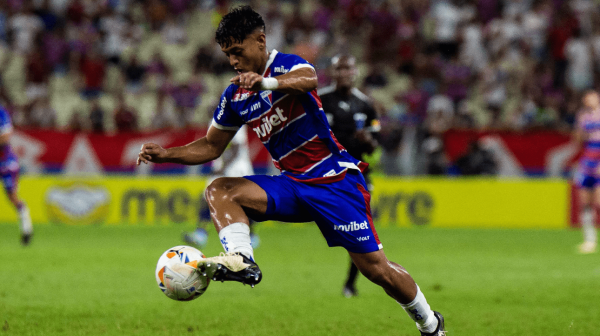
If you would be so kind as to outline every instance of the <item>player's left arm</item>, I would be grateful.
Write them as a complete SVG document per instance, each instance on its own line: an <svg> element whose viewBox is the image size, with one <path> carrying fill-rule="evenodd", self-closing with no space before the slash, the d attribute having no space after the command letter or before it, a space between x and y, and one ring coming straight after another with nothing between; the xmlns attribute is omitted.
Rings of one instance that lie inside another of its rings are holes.
<svg viewBox="0 0 600 336"><path fill-rule="evenodd" d="M311 67L303 67L278 76L277 77L265 78L257 73L251 72L243 73L231 79L232 83L248 90L254 91L269 90L273 90L292 95L297 95L309 92L314 90L317 88L318 84L317 76L315 70Z"/></svg>

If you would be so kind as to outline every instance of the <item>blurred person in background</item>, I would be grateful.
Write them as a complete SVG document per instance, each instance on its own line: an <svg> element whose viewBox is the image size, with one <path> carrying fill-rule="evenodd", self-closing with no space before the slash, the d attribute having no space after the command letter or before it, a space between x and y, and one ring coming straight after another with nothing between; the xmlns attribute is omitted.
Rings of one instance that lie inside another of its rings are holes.
<svg viewBox="0 0 600 336"><path fill-rule="evenodd" d="M318 91L326 117L333 133L343 147L355 158L364 162L364 155L372 154L378 145L376 139L380 130L380 126L375 109L369 97L354 87L357 71L355 57L346 54L335 56L332 60L331 64L333 84ZM347 279L343 289L344 296L352 297L357 295L356 284L358 269L351 260ZM363 173L369 189L372 192L372 184L370 180L370 171L368 167Z"/></svg>
<svg viewBox="0 0 600 336"><path fill-rule="evenodd" d="M103 84L106 71L106 66L105 59L93 47L88 54L82 60L80 67L83 83L83 89L82 94L85 99L94 99L99 97L103 91Z"/></svg>
<svg viewBox="0 0 600 336"><path fill-rule="evenodd" d="M37 104L41 100L48 96L48 84L50 79L51 69L43 52L41 46L36 45L27 57L26 72L26 95L28 102L27 114L29 118L31 108Z"/></svg>
<svg viewBox="0 0 600 336"><path fill-rule="evenodd" d="M36 37L44 28L44 23L33 11L33 7L29 1L25 1L20 7L19 12L11 17L8 24L13 35L13 50L21 54L26 54L33 49Z"/></svg>
<svg viewBox="0 0 600 336"><path fill-rule="evenodd" d="M123 95L120 95L118 99L118 103L116 108L114 112L114 121L118 132L130 132L138 130L138 119L137 112L133 107L128 106Z"/></svg>
<svg viewBox="0 0 600 336"><path fill-rule="evenodd" d="M482 146L479 140L473 140L468 146L467 153L456 160L456 165L461 175L471 176L472 175L494 175L498 172L497 163L492 152L482 147Z"/></svg>
<svg viewBox="0 0 600 336"><path fill-rule="evenodd" d="M222 156L212 162L212 171L211 175L206 182L207 187L213 181L220 177L240 177L254 174L252 163L249 153L247 126L242 126L231 141ZM195 231L188 233L184 233L183 238L185 242L196 246L200 248L206 245L208 238L207 226L212 223L210 215L210 210L207 202L204 201L199 212L198 224ZM259 238L254 229L256 222L250 219L249 221L251 244L253 248L257 248L260 242Z"/></svg>
<svg viewBox="0 0 600 336"><path fill-rule="evenodd" d="M20 169L17 156L13 151L10 144L10 139L13 129L12 123L8 111L0 105L0 175L6 193L9 199L18 211L20 224L21 242L24 246L30 243L33 233L33 228L28 208L24 202L19 199L17 192L19 171Z"/></svg>
<svg viewBox="0 0 600 336"><path fill-rule="evenodd" d="M595 208L600 207L600 189L598 184L600 177L600 97L598 93L594 91L589 91L584 94L582 102L583 106L577 117L573 138L576 143L584 146L584 151L579 163L575 177L576 184L579 188L580 210L580 220L583 231L583 243L578 246L579 252L585 254L597 252L597 233L595 227Z"/></svg>
<svg viewBox="0 0 600 336"><path fill-rule="evenodd" d="M135 94L143 92L143 87L145 76L147 72L147 68L142 64L138 61L137 53L134 53L131 58L129 62L123 68L123 72L125 77L126 83L126 89L130 92Z"/></svg>

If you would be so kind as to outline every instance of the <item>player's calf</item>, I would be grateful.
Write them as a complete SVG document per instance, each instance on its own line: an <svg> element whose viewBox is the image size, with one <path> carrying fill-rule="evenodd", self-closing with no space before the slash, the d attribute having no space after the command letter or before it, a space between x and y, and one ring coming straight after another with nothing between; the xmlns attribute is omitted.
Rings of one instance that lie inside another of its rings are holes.
<svg viewBox="0 0 600 336"><path fill-rule="evenodd" d="M354 253L350 252L352 259L363 275L376 284L382 287L386 293L397 301L416 324L422 335L440 336L445 334L443 323L443 317L441 320L431 309L425 297L407 271L401 266L388 260L382 250L369 253Z"/></svg>

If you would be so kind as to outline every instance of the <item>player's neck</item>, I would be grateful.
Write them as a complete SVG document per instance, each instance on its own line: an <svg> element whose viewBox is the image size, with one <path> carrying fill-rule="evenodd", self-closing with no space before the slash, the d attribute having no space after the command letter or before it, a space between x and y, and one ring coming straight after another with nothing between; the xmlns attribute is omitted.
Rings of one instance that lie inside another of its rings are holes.
<svg viewBox="0 0 600 336"><path fill-rule="evenodd" d="M271 53L267 50L265 54L261 63L259 74L264 74L266 69L267 64L270 57Z"/></svg>

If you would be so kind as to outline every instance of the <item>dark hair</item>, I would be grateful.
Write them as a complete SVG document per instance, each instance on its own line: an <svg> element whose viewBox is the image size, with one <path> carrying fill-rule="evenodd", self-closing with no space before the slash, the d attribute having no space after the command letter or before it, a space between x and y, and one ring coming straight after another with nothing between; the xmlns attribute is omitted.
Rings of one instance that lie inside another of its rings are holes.
<svg viewBox="0 0 600 336"><path fill-rule="evenodd" d="M242 43L246 37L257 29L262 29L264 32L265 26L263 18L249 6L246 5L233 8L224 16L220 22L216 32L216 42L223 47L228 47L234 42Z"/></svg>

